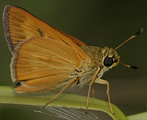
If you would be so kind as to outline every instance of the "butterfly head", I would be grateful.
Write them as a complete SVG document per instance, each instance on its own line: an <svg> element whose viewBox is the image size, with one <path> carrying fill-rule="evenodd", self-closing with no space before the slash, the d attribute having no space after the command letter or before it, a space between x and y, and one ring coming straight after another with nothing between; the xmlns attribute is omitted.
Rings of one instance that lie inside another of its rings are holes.
<svg viewBox="0 0 147 120"><path fill-rule="evenodd" d="M103 56L103 65L108 69L110 69L116 66L116 64L117 66L120 60L120 55L112 48L104 47L103 51L104 49Z"/></svg>
<svg viewBox="0 0 147 120"><path fill-rule="evenodd" d="M114 67L120 63L125 66L129 68L135 69L139 69L135 66L133 66L125 64L120 61L120 57L116 51L116 50L126 43L127 42L134 38L138 35L142 33L143 31L142 27L139 31L134 34L129 38L114 49L112 48L105 47L103 50L103 66L105 66L105 70L107 70Z"/></svg>

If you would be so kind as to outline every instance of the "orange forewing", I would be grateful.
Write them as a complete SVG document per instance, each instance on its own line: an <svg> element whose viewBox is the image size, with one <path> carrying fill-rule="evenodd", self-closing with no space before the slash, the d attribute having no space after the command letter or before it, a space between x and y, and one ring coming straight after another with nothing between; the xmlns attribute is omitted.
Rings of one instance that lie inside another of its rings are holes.
<svg viewBox="0 0 147 120"><path fill-rule="evenodd" d="M9 6L9 5L5 7L4 14L4 26L6 34L7 41L8 41L11 52L13 52L18 44L23 41L30 38L35 37L46 37L51 38L56 40L65 42L66 43L72 45L70 44L74 44L70 42L72 41L79 46L85 46L86 44L71 36L58 30L50 25L49 25L36 17L30 13L23 9L15 6Z"/></svg>
<svg viewBox="0 0 147 120"><path fill-rule="evenodd" d="M82 65L84 61L89 61L89 58L79 46L85 46L86 44L73 37L58 30L47 24L23 9L15 6L6 6L4 12L4 23L5 33L9 47L11 51L13 56L11 64L11 75L14 82L18 81L19 83L16 85L15 90L20 93L27 92L35 92L47 90L53 90L64 86L73 79L78 76L72 76Z"/></svg>
<svg viewBox="0 0 147 120"><path fill-rule="evenodd" d="M68 80L70 81L69 76L73 73L81 66L83 62L81 57L77 53L74 48L60 41L54 40L50 38L40 37L36 38L32 38L22 43L17 47L16 46L16 50L13 55L11 67L13 82L17 81L21 81L21 85L16 86L16 91L21 93L24 92L34 92L48 90L52 90L56 89L65 85L63 81Z"/></svg>

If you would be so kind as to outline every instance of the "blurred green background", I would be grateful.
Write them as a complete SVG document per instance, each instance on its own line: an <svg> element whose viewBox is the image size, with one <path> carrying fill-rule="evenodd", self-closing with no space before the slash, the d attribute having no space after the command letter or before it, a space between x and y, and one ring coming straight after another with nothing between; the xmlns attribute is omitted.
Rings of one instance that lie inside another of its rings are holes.
<svg viewBox="0 0 147 120"><path fill-rule="evenodd" d="M110 89L111 101L116 105L127 115L139 113L147 110L147 45L147 1L143 0L137 1L129 1L125 0L121 1L113 0L73 0L30 0L26 1L12 0L0 0L0 65L0 85L7 86L13 86L10 76L10 71L9 66L11 59L11 53L10 53L5 39L4 34L2 19L3 10L5 5L16 5L25 9L29 11L44 21L59 29L64 32L69 34L75 37L84 42L90 46L98 46L102 47L107 46L115 48L116 47L125 40L140 29L141 27L145 30L141 35L130 41L119 49L118 48L118 52L121 56L121 60L125 63L138 66L140 70L133 70L120 65L106 73L103 77L103 79L108 80L110 84ZM20 106L1 105L1 118L6 120L10 118L15 119L21 118L22 119L31 119L37 114L24 109ZM96 98L107 100L106 91L106 85L95 85L95 90ZM75 89L70 90L70 92L87 95L87 86L79 90ZM35 117L36 120L40 119L39 117ZM11 117L8 115L12 115ZM21 117L23 114L23 118Z"/></svg>

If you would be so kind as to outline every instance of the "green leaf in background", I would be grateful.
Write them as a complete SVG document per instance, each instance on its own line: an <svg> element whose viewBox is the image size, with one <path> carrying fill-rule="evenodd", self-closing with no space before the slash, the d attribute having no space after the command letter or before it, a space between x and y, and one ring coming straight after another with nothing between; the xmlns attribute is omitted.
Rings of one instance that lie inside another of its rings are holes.
<svg viewBox="0 0 147 120"><path fill-rule="evenodd" d="M29 95L21 95L15 94L13 88L4 86L0 86L0 103L7 104L15 104L32 105L42 105L42 106L52 98L55 94L51 95L45 95L36 96L28 94ZM63 107L72 108L81 109L79 108L85 109L86 107L86 101L87 97L85 96L78 95L72 94L67 94L63 93L62 96L55 100L51 103L50 102L49 106L58 107ZM128 120L126 116L114 105L112 103L112 107L115 113L115 115L112 114L109 108L108 102L105 102L105 101L93 98L90 98L89 105L89 110L95 110L104 112L111 116L114 120Z"/></svg>
<svg viewBox="0 0 147 120"><path fill-rule="evenodd" d="M143 112L143 113L136 114L134 115L128 116L128 120L147 120L147 112Z"/></svg>

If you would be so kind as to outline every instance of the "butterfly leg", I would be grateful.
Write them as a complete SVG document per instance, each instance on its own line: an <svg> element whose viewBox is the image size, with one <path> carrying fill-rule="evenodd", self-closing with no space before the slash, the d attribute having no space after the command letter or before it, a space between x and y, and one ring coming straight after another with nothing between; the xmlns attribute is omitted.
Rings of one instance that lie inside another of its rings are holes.
<svg viewBox="0 0 147 120"><path fill-rule="evenodd" d="M106 84L107 86L107 92L108 100L111 112L113 113L111 114L114 114L111 104L109 92L109 82L105 80L98 78L93 82L100 84Z"/></svg>
<svg viewBox="0 0 147 120"><path fill-rule="evenodd" d="M62 92L73 84L77 79L78 78L75 78L65 86L59 93L48 102L42 107L44 108L50 103L58 97Z"/></svg>
<svg viewBox="0 0 147 120"><path fill-rule="evenodd" d="M88 108L89 99L91 87L95 80L100 70L100 68L98 68L92 80L89 85L89 87L87 99L86 110L86 114L88 110Z"/></svg>

